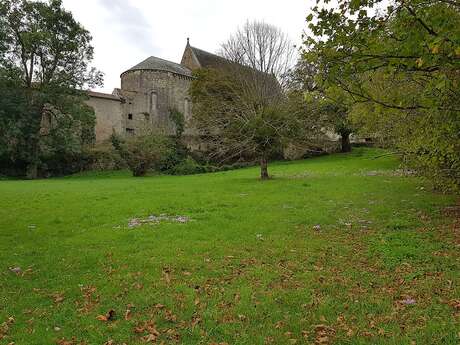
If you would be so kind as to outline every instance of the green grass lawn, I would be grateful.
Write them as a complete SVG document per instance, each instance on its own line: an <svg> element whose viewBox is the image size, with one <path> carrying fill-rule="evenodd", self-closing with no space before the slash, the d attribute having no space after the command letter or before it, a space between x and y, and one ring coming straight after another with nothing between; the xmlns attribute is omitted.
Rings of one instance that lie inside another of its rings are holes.
<svg viewBox="0 0 460 345"><path fill-rule="evenodd" d="M272 164L269 168L274 178L264 182L258 180L258 168L189 176L155 176L135 179L126 172L87 174L65 178L31 181L0 181L0 325L0 344L143 344L147 342L169 344L457 344L460 338L460 231L457 223L442 210L457 203L456 197L432 193L417 177L402 177L397 173L398 163L392 156L382 156L382 150L356 149L350 154L339 154L301 161ZM129 228L128 221L160 214L189 217L186 223L170 220ZM99 319L111 310L116 312L107 322ZM21 273L12 273L8 267L21 267Z"/></svg>

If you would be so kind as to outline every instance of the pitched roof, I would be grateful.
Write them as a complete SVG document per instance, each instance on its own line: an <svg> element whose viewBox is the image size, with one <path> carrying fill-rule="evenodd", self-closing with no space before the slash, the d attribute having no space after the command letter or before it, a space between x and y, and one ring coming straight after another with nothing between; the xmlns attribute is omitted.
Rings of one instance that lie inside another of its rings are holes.
<svg viewBox="0 0 460 345"><path fill-rule="evenodd" d="M153 56L151 56L138 64L132 67L126 72L130 71L143 70L150 70L165 71L187 76L191 76L191 71L186 67L176 63L166 60Z"/></svg>
<svg viewBox="0 0 460 345"><path fill-rule="evenodd" d="M190 46L190 47L201 66L203 68L217 67L231 63L230 61L220 56L208 52L192 46Z"/></svg>
<svg viewBox="0 0 460 345"><path fill-rule="evenodd" d="M118 101L122 101L120 97L112 94L109 94L92 91L88 90L90 91L87 91L88 96L95 98L100 98L113 100Z"/></svg>
<svg viewBox="0 0 460 345"><path fill-rule="evenodd" d="M187 42L188 47L192 50L199 63L202 68L219 68L231 66L240 69L254 72L258 75L270 78L276 78L269 73L260 71L254 68L234 62L221 56L216 55L192 46Z"/></svg>

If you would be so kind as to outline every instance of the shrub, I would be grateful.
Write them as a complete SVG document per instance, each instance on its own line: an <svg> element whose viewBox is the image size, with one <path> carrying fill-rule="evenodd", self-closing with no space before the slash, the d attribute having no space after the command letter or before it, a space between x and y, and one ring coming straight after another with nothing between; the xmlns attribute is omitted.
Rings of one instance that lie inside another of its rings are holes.
<svg viewBox="0 0 460 345"><path fill-rule="evenodd" d="M173 139L173 146L171 150L165 155L161 161L158 166L159 170L166 173L170 173L177 166L183 163L183 162L188 156L188 151L186 147L182 144L180 140Z"/></svg>
<svg viewBox="0 0 460 345"><path fill-rule="evenodd" d="M162 160L171 153L173 146L169 138L162 134L151 131L145 131L141 134L130 138L125 139L115 136L112 137L112 143L126 163L128 167L132 172L134 176L144 176L151 169L158 169Z"/></svg>
<svg viewBox="0 0 460 345"><path fill-rule="evenodd" d="M171 169L169 171L170 174L175 175L188 175L207 172L205 171L207 170L203 166L196 162L193 158L189 156Z"/></svg>
<svg viewBox="0 0 460 345"><path fill-rule="evenodd" d="M116 150L110 141L107 141L96 145L88 150L87 155L87 159L86 170L117 170L122 169L127 167L127 166L120 154L119 150Z"/></svg>

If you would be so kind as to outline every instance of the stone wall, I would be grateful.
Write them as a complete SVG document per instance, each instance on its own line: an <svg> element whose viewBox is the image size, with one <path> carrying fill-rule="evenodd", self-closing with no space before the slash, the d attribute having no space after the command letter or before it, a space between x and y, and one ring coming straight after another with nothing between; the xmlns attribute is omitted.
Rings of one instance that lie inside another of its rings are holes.
<svg viewBox="0 0 460 345"><path fill-rule="evenodd" d="M192 50L189 44L188 43L184 51L181 61L181 65L182 65L188 68L193 71L194 70L200 68L201 66L195 55L194 55Z"/></svg>
<svg viewBox="0 0 460 345"><path fill-rule="evenodd" d="M146 127L165 130L167 134L171 135L175 134L175 125L170 116L170 111L173 109L180 111L186 119L190 119L191 115L191 103L188 92L192 78L187 76L165 71L149 70L135 70L126 72L121 75L121 93L125 101L123 108L123 125L127 134L134 134Z"/></svg>
<svg viewBox="0 0 460 345"><path fill-rule="evenodd" d="M109 139L113 132L120 134L123 133L123 123L122 125L123 114L122 110L123 106L121 99L112 95L93 92L89 92L90 99L85 102L94 109L96 117L96 125L95 129L96 137L96 141L99 142Z"/></svg>

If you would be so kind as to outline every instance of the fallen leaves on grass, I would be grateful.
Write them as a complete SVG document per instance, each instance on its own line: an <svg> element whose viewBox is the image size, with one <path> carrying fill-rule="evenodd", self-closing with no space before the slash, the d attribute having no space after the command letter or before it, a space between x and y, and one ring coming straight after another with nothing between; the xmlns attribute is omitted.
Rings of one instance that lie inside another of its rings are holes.
<svg viewBox="0 0 460 345"><path fill-rule="evenodd" d="M460 311L460 299L454 299L450 301L449 302L448 304L457 311Z"/></svg>
<svg viewBox="0 0 460 345"><path fill-rule="evenodd" d="M195 315L192 317L191 324L192 329L196 327L202 320L199 316Z"/></svg>
<svg viewBox="0 0 460 345"><path fill-rule="evenodd" d="M314 326L315 340L315 344L321 344L321 345L325 344L329 344L333 341L332 340L335 335L335 329L326 325L322 324L321 324Z"/></svg>
<svg viewBox="0 0 460 345"><path fill-rule="evenodd" d="M11 325L14 324L15 320L13 317L9 317L6 321L1 324L0 325L0 340L7 338L10 328Z"/></svg>
<svg viewBox="0 0 460 345"><path fill-rule="evenodd" d="M128 308L125 313L124 318L124 319L128 321L129 320L132 318L132 310L129 308Z"/></svg>
<svg viewBox="0 0 460 345"><path fill-rule="evenodd" d="M83 301L77 301L75 302L77 306L79 312L83 313L87 313L91 311L99 302L100 296L96 294L97 290L97 288L93 286L81 286L81 291L83 295Z"/></svg>
<svg viewBox="0 0 460 345"><path fill-rule="evenodd" d="M66 338L62 338L56 341L57 345L84 345L88 344L84 341L79 341L75 338L77 337L72 337L72 339L68 340L64 339Z"/></svg>
<svg viewBox="0 0 460 345"><path fill-rule="evenodd" d="M116 314L115 310L111 309L104 315L98 315L96 318L97 320L106 322L109 321L113 321L115 318L115 314Z"/></svg>
<svg viewBox="0 0 460 345"><path fill-rule="evenodd" d="M162 279L168 284L172 283L171 282L171 269L169 268L163 268L162 273L163 278Z"/></svg>
<svg viewBox="0 0 460 345"><path fill-rule="evenodd" d="M160 333L157 329L154 321L151 320L143 322L137 324L134 329L134 333L139 334L144 334L141 338L142 341L148 343L155 343L157 339L160 335Z"/></svg>
<svg viewBox="0 0 460 345"><path fill-rule="evenodd" d="M51 294L51 298L52 297L55 304L59 304L63 302L65 298L63 293L59 292L54 292L56 293Z"/></svg>

